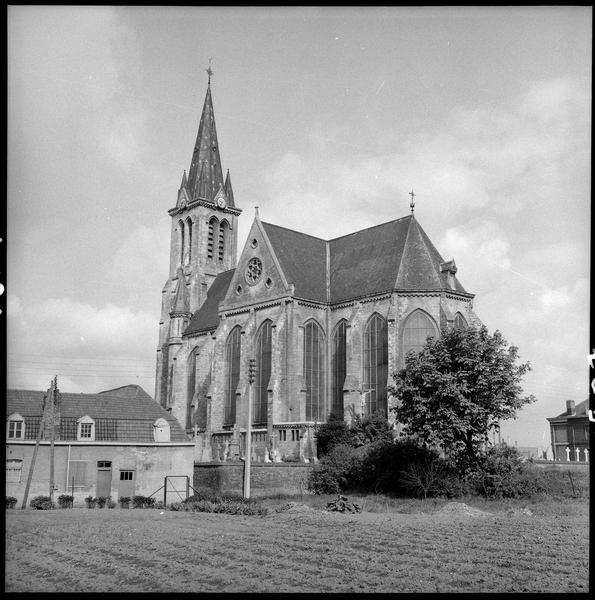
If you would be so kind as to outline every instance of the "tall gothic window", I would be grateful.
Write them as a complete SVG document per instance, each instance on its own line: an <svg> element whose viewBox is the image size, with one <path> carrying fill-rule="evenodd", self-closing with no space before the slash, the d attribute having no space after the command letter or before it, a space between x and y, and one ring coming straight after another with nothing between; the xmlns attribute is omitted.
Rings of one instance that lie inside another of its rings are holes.
<svg viewBox="0 0 595 600"><path fill-rule="evenodd" d="M216 217L212 217L209 221L208 233L207 246L207 258L213 258L214 248L214 240L215 230L217 227L218 221Z"/></svg>
<svg viewBox="0 0 595 600"><path fill-rule="evenodd" d="M224 258L225 251L225 247L227 235L227 231L229 227L228 221L224 220L220 223L219 228L218 253L218 258L219 262L223 262Z"/></svg>
<svg viewBox="0 0 595 600"><path fill-rule="evenodd" d="M322 330L315 321L311 320L306 323L304 330L304 373L306 388L306 420L311 421L318 421L326 418L325 410L325 363L324 338Z"/></svg>
<svg viewBox="0 0 595 600"><path fill-rule="evenodd" d="M193 224L191 219L189 218L186 220L188 233L186 257L186 264L190 263L192 258L192 228Z"/></svg>
<svg viewBox="0 0 595 600"><path fill-rule="evenodd" d="M387 415L387 392L386 388L388 372L388 331L385 319L375 312L367 323L364 334L364 393L366 391L365 414L370 415L377 411L382 411Z"/></svg>
<svg viewBox="0 0 595 600"><path fill-rule="evenodd" d="M332 354L331 359L332 381L332 402L331 411L337 415L343 416L344 411L343 390L346 374L346 330L347 322L342 319L335 328L332 341Z"/></svg>
<svg viewBox="0 0 595 600"><path fill-rule="evenodd" d="M182 265L184 264L185 242L185 233L184 222L180 220L179 225L179 230L180 252L180 264Z"/></svg>
<svg viewBox="0 0 595 600"><path fill-rule="evenodd" d="M466 329L468 325L467 324L466 320L464 318L461 314L457 312L454 319L453 328L456 329Z"/></svg>
<svg viewBox="0 0 595 600"><path fill-rule="evenodd" d="M253 413L253 424L258 424L262 425L267 423L268 391L268 386L271 373L272 345L272 322L266 319L261 326L256 339L256 370L254 408Z"/></svg>
<svg viewBox="0 0 595 600"><path fill-rule="evenodd" d="M225 350L226 362L225 366L226 370L225 379L225 406L224 425L233 425L236 421L236 389L238 384L240 373L240 364L241 328L237 325L230 333L227 339Z"/></svg>
<svg viewBox="0 0 595 600"><path fill-rule="evenodd" d="M402 354L404 358L409 351L419 352L423 347L428 337L436 337L436 329L431 319L427 314L420 310L416 310L406 320L403 331L403 343Z"/></svg>

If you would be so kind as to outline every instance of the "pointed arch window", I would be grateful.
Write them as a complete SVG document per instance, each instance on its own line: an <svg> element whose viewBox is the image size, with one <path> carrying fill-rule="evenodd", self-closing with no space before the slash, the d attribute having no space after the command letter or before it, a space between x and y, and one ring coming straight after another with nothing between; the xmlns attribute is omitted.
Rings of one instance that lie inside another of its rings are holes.
<svg viewBox="0 0 595 600"><path fill-rule="evenodd" d="M185 229L183 221L179 221L179 232L180 254L180 264L183 265L185 258Z"/></svg>
<svg viewBox="0 0 595 600"><path fill-rule="evenodd" d="M306 421L319 421L326 418L325 409L325 366L324 335L322 329L314 320L309 320L304 327L304 374L306 390Z"/></svg>
<svg viewBox="0 0 595 600"><path fill-rule="evenodd" d="M374 313L367 323L364 334L364 391L365 397L364 414L369 415L382 410L387 415L387 392L386 388L388 373L388 332L386 320L377 313Z"/></svg>
<svg viewBox="0 0 595 600"><path fill-rule="evenodd" d="M185 254L185 263L188 264L191 262L192 256L192 241L193 225L192 221L189 217L186 222L187 226L187 250Z"/></svg>
<svg viewBox="0 0 595 600"><path fill-rule="evenodd" d="M343 390L346 374L346 338L347 320L341 320L336 326L333 334L332 343L331 368L332 372L332 401L331 412L342 417L344 413L344 405Z"/></svg>
<svg viewBox="0 0 595 600"><path fill-rule="evenodd" d="M402 354L404 358L409 351L420 352L424 346L428 337L436 337L437 330L429 316L421 310L416 310L406 320L403 331L403 343Z"/></svg>
<svg viewBox="0 0 595 600"><path fill-rule="evenodd" d="M219 226L218 252L218 258L219 262L223 262L225 254L226 243L228 235L227 234L229 227L227 220L223 220Z"/></svg>
<svg viewBox="0 0 595 600"><path fill-rule="evenodd" d="M209 221L208 228L207 251L207 257L211 259L213 258L214 248L214 242L215 230L217 229L218 221L216 217L212 217Z"/></svg>
<svg viewBox="0 0 595 600"><path fill-rule="evenodd" d="M237 325L230 333L227 339L225 350L226 362L225 366L226 370L225 379L225 402L224 425L232 425L236 423L236 391L240 375L241 328Z"/></svg>
<svg viewBox="0 0 595 600"><path fill-rule="evenodd" d="M272 322L266 319L261 326L256 339L256 361L255 398L253 414L253 424L260 425L267 423L268 391L268 386L271 374L272 352Z"/></svg>
<svg viewBox="0 0 595 600"><path fill-rule="evenodd" d="M457 312L454 319L453 325L453 329L460 329L462 330L467 329L468 325L466 321L463 316L459 313Z"/></svg>

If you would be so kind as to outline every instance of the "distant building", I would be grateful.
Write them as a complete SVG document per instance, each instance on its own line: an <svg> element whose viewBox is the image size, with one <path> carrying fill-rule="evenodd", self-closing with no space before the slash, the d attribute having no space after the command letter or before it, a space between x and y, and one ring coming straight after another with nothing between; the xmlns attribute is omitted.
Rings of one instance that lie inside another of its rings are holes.
<svg viewBox="0 0 595 600"><path fill-rule="evenodd" d="M578 461L583 462L588 461L589 449L589 421L588 416L589 400L587 399L576 405L573 400L566 400L566 411L558 416L549 418L553 456L555 461Z"/></svg>
<svg viewBox="0 0 595 600"><path fill-rule="evenodd" d="M193 477L193 445L175 418L165 410L137 385L129 385L95 394L58 393L55 407L54 430L54 497L74 492L75 503L81 503L85 497L111 496L115 502L120 496L149 495L162 486L166 475ZM6 495L16 497L20 505L23 498L38 434L43 418L44 391L7 390L6 471ZM49 494L51 443L51 422L46 419L35 463L28 498ZM185 490L185 480L180 480L176 486Z"/></svg>

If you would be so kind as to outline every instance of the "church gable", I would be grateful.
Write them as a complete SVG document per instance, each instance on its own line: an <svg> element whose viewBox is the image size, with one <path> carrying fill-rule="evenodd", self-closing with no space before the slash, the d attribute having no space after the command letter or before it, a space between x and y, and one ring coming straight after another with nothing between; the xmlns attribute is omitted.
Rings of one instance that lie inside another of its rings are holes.
<svg viewBox="0 0 595 600"><path fill-rule="evenodd" d="M243 250L238 260L235 272L221 306L226 310L237 307L260 302L286 295L291 292L290 286L262 223L256 218L253 223Z"/></svg>

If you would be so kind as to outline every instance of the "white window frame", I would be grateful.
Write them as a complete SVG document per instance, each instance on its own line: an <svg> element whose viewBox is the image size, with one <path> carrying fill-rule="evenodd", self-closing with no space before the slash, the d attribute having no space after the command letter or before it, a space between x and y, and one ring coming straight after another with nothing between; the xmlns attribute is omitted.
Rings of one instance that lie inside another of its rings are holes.
<svg viewBox="0 0 595 600"><path fill-rule="evenodd" d="M19 413L14 413L8 417L7 422L7 440L25 439L25 423L24 419ZM15 424L20 423L20 435L11 435L11 426Z"/></svg>
<svg viewBox="0 0 595 600"><path fill-rule="evenodd" d="M95 441L95 422L92 418L87 415L77 420L77 441ZM90 425L90 435L83 436L83 425Z"/></svg>

